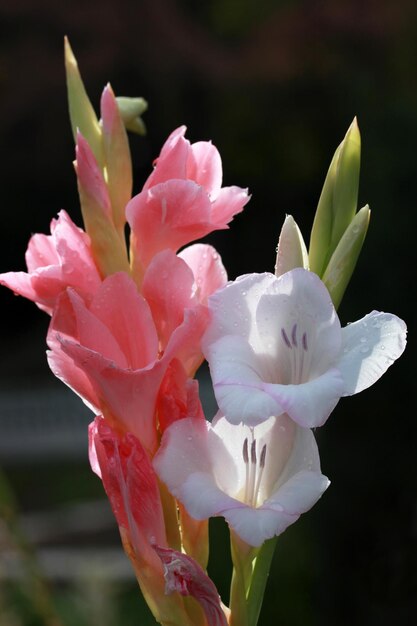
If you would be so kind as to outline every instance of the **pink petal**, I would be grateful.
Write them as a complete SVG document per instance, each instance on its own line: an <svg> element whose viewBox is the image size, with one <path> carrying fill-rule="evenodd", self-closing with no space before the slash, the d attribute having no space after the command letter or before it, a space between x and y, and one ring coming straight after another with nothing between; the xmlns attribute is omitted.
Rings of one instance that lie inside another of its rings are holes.
<svg viewBox="0 0 417 626"><path fill-rule="evenodd" d="M168 248L175 252L182 246L205 235L215 229L210 223L211 203L203 188L190 181L173 179L159 184L146 191L142 192L133 198L126 207L126 216L134 234L135 248L135 254L145 268L158 251Z"/></svg>
<svg viewBox="0 0 417 626"><path fill-rule="evenodd" d="M182 324L184 317L184 309L194 306L198 304L195 294L194 276L187 264L170 250L161 251L153 258L146 271L142 286L142 292L149 305L157 327L162 349L165 349L170 337L175 329Z"/></svg>
<svg viewBox="0 0 417 626"><path fill-rule="evenodd" d="M158 545L154 545L154 549L164 565L164 572L166 583L166 594L177 592L184 596L192 596L200 603L204 611L207 621L207 626L227 626L227 622L226 617L221 607L221 600L214 584L197 562L190 557L184 554L168 548L164 548Z"/></svg>
<svg viewBox="0 0 417 626"><path fill-rule="evenodd" d="M103 175L95 157L86 139L78 131L76 150L76 162L77 176L80 187L86 195L90 198L94 205L100 207L101 211L108 221L112 223L112 212L109 194Z"/></svg>
<svg viewBox="0 0 417 626"><path fill-rule="evenodd" d="M156 358L158 351L158 338L154 322L148 304L142 295L138 293L135 283L128 275L122 272L118 272L106 278L97 292L90 306L90 311L106 328L116 340L127 366L133 369L139 369L146 366ZM109 356L108 358L115 360L120 366L123 362L116 357ZM104 355L106 353L100 348L94 348ZM88 346L87 340L80 342Z"/></svg>
<svg viewBox="0 0 417 626"><path fill-rule="evenodd" d="M53 237L42 234L34 234L29 241L28 247L25 256L27 266L30 273L39 268L50 265L59 265L59 257L56 250L54 239ZM56 221L52 220L51 229L52 231L52 224ZM60 213L66 215L65 211Z"/></svg>
<svg viewBox="0 0 417 626"><path fill-rule="evenodd" d="M186 131L186 126L181 126L172 132L165 143L161 151L160 156L156 159L154 170L148 178L142 190L145 191L158 184L173 179L187 179L187 161L191 144L183 137Z"/></svg>
<svg viewBox="0 0 417 626"><path fill-rule="evenodd" d="M212 204L212 210L211 219L214 226L214 224L219 228L226 228L228 223L232 220L234 216L242 211L245 205L249 202L250 198L248 194L248 190L235 186L223 187Z"/></svg>
<svg viewBox="0 0 417 626"><path fill-rule="evenodd" d="M119 526L126 528L131 535L135 547L143 560L145 555L153 561L151 544L158 543L166 546L166 539L163 512L157 479L148 455L138 440L131 433L121 436L108 426L104 419L97 417L90 427L90 436L94 442L96 458L100 468L103 483Z"/></svg>
<svg viewBox="0 0 417 626"><path fill-rule="evenodd" d="M203 304L207 304L207 298L213 293L226 284L227 280L227 274L219 254L212 246L205 244L194 244L183 249L178 255L182 259L186 262L193 272L195 282L197 286L197 294L199 301Z"/></svg>
<svg viewBox="0 0 417 626"><path fill-rule="evenodd" d="M201 141L191 145L187 164L187 178L192 180L204 187L212 200L215 200L220 191L222 180L222 164L220 155L216 147L211 142Z"/></svg>
<svg viewBox="0 0 417 626"><path fill-rule="evenodd" d="M199 397L198 380L188 378L186 373L181 363L178 359L173 359L168 367L159 391L157 407L159 426L162 432L173 422L186 417L204 418L203 411Z"/></svg>

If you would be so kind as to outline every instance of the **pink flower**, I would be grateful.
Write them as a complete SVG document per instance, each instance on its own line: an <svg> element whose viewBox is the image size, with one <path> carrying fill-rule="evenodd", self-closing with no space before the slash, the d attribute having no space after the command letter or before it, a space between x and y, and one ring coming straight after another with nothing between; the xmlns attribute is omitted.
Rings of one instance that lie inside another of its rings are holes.
<svg viewBox="0 0 417 626"><path fill-rule="evenodd" d="M26 261L28 272L9 272L0 275L0 284L7 286L15 292L35 302L39 308L51 314L61 293L68 287L72 287L86 299L90 300L102 281L92 256L90 241L88 235L74 224L66 212L61 210L57 219L51 220L51 235L36 234L30 239L26 255Z"/></svg>
<svg viewBox="0 0 417 626"><path fill-rule="evenodd" d="M230 424L220 413L212 423L190 418L175 422L165 431L160 448L153 461L157 473L173 495L184 505L190 515L198 520L221 515L240 538L251 546L260 546L265 540L281 533L303 513L311 508L329 485L328 479L321 474L318 450L311 430L299 427L285 414L278 417L271 417L262 424L252 427Z"/></svg>
<svg viewBox="0 0 417 626"><path fill-rule="evenodd" d="M188 372L200 357L200 340L207 323L207 308L199 306L185 309L178 325L172 327L169 337L161 350L157 330L148 304L131 279L125 273L117 273L105 278L89 305L74 291L70 289L60 298L48 332L49 363L54 374L80 395L96 414L103 414L112 424L116 424L137 436L149 452L153 453L157 446L155 411L159 388L170 362L176 357Z"/></svg>
<svg viewBox="0 0 417 626"><path fill-rule="evenodd" d="M295 269L277 278L271 274L252 274L240 277L209 298L209 306L212 316L211 323L203 341L204 352L209 363L216 397L221 410L229 421L235 424L242 422L249 425L259 424L273 415L277 416L286 413L301 426L314 427L324 423L342 396L352 395L367 388L379 379L388 368L403 352L406 342L406 327L403 321L394 315L375 311L356 322L342 328L328 292L321 280L313 273L303 269Z"/></svg>
<svg viewBox="0 0 417 626"><path fill-rule="evenodd" d="M90 461L93 469L102 480L119 527L124 548L131 561L144 596L158 623L169 623L187 626L192 624L179 594L167 595L165 566L159 553L155 549L168 551L163 511L157 479L148 455L138 440L130 433L122 435L111 429L103 418L97 417L89 427Z"/></svg>
<svg viewBox="0 0 417 626"><path fill-rule="evenodd" d="M192 145L184 137L185 127L181 127L172 133L165 144L157 161L155 169L148 179L142 191L129 202L126 208L127 219L132 229L132 245L134 264L137 276L141 279L145 268L158 251L169 249L175 252L184 245L217 229L224 229L234 216L242 210L249 198L246 190L236 187L222 187L222 171L220 155L210 142L200 142Z"/></svg>

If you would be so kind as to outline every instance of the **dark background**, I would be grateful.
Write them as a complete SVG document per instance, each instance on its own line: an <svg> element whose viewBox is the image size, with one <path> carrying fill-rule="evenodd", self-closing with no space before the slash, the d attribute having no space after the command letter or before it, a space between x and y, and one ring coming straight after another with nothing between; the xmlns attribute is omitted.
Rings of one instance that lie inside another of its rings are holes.
<svg viewBox="0 0 417 626"><path fill-rule="evenodd" d="M261 0L216 0L196 3L189 0L100 0L64 2L0 2L0 128L1 162L0 271L24 269L24 252L31 232L49 232L49 222L62 207L81 225L72 161L74 152L67 112L62 43L64 33L69 36L91 99L97 107L102 88L110 80L117 95L145 96L151 106L144 118L148 128L147 138L131 137L135 174L135 192L139 191L165 138L176 126L186 123L190 140L211 139L223 155L224 183L250 187L252 201L227 230L208 238L220 251L231 278L246 272L273 270L278 235L286 212L294 215L307 241L321 188L333 152L357 114L363 143L359 206L369 203L372 210L370 230L356 272L339 311L343 325L375 309L393 312L405 319L409 327L409 345L404 356L373 389L342 401L325 427L317 432L323 469L333 483L319 504L280 539L261 623L288 626L364 624L374 626L414 624L417 617L417 519L415 361L414 343L415 313L417 178L417 5L415 1L335 0L328 2ZM1 289L1 390L16 389L16 395L39 389L57 389L44 358L47 318L35 306ZM49 493L66 493L71 501L101 492L99 483L89 472L86 459L79 462L80 481L65 481L59 492L60 477L71 471L67 466L49 472L45 467L4 467L24 510ZM132 600L130 618L124 614L123 624L143 623ZM220 563L210 563L221 591L225 590Z"/></svg>

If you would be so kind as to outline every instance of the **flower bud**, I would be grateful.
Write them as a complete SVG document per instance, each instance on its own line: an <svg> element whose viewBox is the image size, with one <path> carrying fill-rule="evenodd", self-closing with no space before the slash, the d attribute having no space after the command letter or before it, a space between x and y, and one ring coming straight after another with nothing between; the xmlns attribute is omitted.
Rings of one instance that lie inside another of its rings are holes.
<svg viewBox="0 0 417 626"><path fill-rule="evenodd" d="M142 135L146 135L146 128L141 116L148 108L148 102L143 97L117 97L116 99L122 119L125 125L127 130Z"/></svg>
<svg viewBox="0 0 417 626"><path fill-rule="evenodd" d="M330 165L319 201L311 233L309 256L311 270L317 273L321 278L324 274L327 265L341 238L354 217L356 212L359 180L361 143L359 129L355 118L348 130L344 139L337 149Z"/></svg>
<svg viewBox="0 0 417 626"><path fill-rule="evenodd" d="M291 215L287 215L284 222L279 238L275 269L275 274L277 277L295 268L300 267L307 269L309 268L309 263L307 250L300 229Z"/></svg>
<svg viewBox="0 0 417 626"><path fill-rule="evenodd" d="M101 129L96 115L87 94L79 71L77 62L70 45L67 36L64 40L65 50L65 61L67 88L69 111L74 141L77 142L77 131L79 130L86 139L92 150L97 161L102 169L104 160L103 153Z"/></svg>
<svg viewBox="0 0 417 626"><path fill-rule="evenodd" d="M334 305L337 310L357 262L366 234L369 223L370 215L370 210L367 204L357 213L347 228L329 262L323 276L323 281L329 291Z"/></svg>

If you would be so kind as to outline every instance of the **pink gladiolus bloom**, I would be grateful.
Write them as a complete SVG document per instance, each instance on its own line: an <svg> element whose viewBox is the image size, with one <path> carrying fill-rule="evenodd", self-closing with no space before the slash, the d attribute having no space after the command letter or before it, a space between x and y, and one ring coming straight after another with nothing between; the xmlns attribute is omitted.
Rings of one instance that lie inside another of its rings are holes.
<svg viewBox="0 0 417 626"><path fill-rule="evenodd" d="M295 269L278 278L268 273L242 276L209 298L209 306L212 316L211 324L203 340L203 348L210 367L216 398L220 408L230 422L256 425L272 416L286 413L301 426L314 427L323 425L341 397L355 394L367 388L379 379L388 368L403 352L406 342L406 324L395 315L374 311L358 321L342 328L327 289L315 274L303 269Z"/></svg>
<svg viewBox="0 0 417 626"><path fill-rule="evenodd" d="M122 435L111 429L103 418L97 417L89 427L90 457L92 468L101 478L109 499L120 530L124 548L131 561L144 596L158 622L190 625L190 619L185 611L182 598L178 595L167 595L166 582L161 556L154 549L155 545L161 546L160 550L167 550L167 543L163 512L157 478L147 453L136 438L130 433Z"/></svg>
<svg viewBox="0 0 417 626"><path fill-rule="evenodd" d="M200 355L200 340L207 324L207 308L200 306L184 310L179 326L174 327L162 353L157 332L148 304L131 279L125 273L115 273L104 280L89 305L74 291L69 289L60 299L48 332L49 363L54 374L79 394L96 414L104 414L107 419L137 436L148 451L154 452L157 446L157 434L154 414L160 385L169 364L175 358L179 360L187 371Z"/></svg>
<svg viewBox="0 0 417 626"><path fill-rule="evenodd" d="M139 276L157 252L168 248L175 252L187 243L202 237L215 230L226 228L233 216L241 211L249 199L247 191L237 187L222 187L222 171L220 155L210 142L200 142L192 145L184 137L185 127L181 127L172 133L163 148L154 170L148 179L142 191L129 202L126 208L126 217L132 229L132 244L135 262Z"/></svg>
<svg viewBox="0 0 417 626"><path fill-rule="evenodd" d="M61 293L68 287L72 287L86 299L90 299L101 283L101 279L92 256L89 236L74 224L66 212L63 210L58 213L58 218L51 221L51 235L36 234L30 239L26 255L26 261L28 272L9 272L0 275L0 284L7 286L17 294L21 295L36 303L39 308L51 314Z"/></svg>
<svg viewBox="0 0 417 626"><path fill-rule="evenodd" d="M204 611L207 622L207 626L227 626L227 621L224 613L221 607L221 600L214 584L195 560L184 554L174 550L154 545L154 549L164 565L165 578L166 582L166 594L177 592L184 596L192 596L200 603Z"/></svg>
<svg viewBox="0 0 417 626"><path fill-rule="evenodd" d="M142 557L147 556L151 560L155 561L151 544L158 543L166 546L166 539L163 513L157 479L154 470L147 454L137 438L130 433L120 435L110 427L102 417L97 416L89 428L89 449L90 463L94 472L101 478L119 526L128 530L135 547Z"/></svg>
<svg viewBox="0 0 417 626"><path fill-rule="evenodd" d="M330 483L321 473L317 446L311 430L300 428L286 414L272 418L253 428L243 425L233 425L219 414L211 424L202 420L188 418L175 422L165 431L160 448L153 461L157 473L173 495L184 505L190 515L196 519L202 520L212 516L224 516L230 526L243 541L252 546L260 546L265 540L281 533L315 504Z"/></svg>

